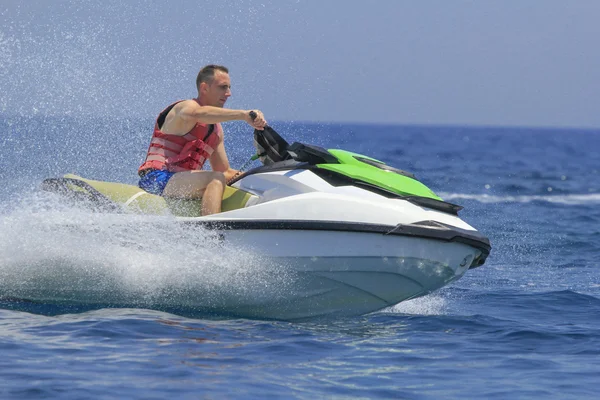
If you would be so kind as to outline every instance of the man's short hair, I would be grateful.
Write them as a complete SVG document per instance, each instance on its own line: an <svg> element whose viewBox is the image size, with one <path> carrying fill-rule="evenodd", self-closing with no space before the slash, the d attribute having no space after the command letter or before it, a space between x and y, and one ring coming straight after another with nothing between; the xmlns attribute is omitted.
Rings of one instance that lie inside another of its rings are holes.
<svg viewBox="0 0 600 400"><path fill-rule="evenodd" d="M229 70L225 66L219 65L211 64L203 67L199 72L197 76L196 85L199 91L200 85L202 82L211 83L217 70L228 74Z"/></svg>

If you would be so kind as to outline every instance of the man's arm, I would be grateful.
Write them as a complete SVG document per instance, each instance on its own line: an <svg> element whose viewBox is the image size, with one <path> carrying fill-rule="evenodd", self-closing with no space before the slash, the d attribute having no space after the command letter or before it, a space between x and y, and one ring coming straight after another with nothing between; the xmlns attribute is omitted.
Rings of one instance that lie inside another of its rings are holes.
<svg viewBox="0 0 600 400"><path fill-rule="evenodd" d="M239 172L231 168L227 157L225 149L223 140L221 140L214 151L209 159L210 164L213 171L223 172L225 176L226 181L228 181Z"/></svg>
<svg viewBox="0 0 600 400"><path fill-rule="evenodd" d="M200 106L195 100L188 100L177 104L173 110L177 117L187 122L210 124L236 120L241 120L246 122L256 129L263 129L266 123L264 116L259 110L254 110L257 115L254 120L250 115L250 110L236 110L210 106Z"/></svg>

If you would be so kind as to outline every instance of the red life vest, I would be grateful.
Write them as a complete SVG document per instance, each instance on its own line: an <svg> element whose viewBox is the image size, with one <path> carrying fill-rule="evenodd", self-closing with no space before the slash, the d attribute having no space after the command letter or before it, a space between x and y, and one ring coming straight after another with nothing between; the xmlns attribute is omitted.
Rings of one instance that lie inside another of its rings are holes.
<svg viewBox="0 0 600 400"><path fill-rule="evenodd" d="M165 170L172 172L178 172L202 169L204 163L212 154L222 137L222 128L220 124L205 124L197 123L189 132L182 136L163 133L160 129L165 121L167 115L170 111L179 101L168 107L160 113L156 121L152 138L150 143L145 161L138 170L138 174L150 169Z"/></svg>

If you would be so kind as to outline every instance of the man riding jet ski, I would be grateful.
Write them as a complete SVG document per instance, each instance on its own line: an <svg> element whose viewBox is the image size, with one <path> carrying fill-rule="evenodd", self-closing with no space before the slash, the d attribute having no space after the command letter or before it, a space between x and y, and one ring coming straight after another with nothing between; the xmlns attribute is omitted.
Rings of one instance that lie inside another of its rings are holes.
<svg viewBox="0 0 600 400"><path fill-rule="evenodd" d="M198 77L199 98L174 104L159 115L146 159L139 170L139 187L119 183L90 180L74 175L45 180L41 186L95 212L149 215L167 215L186 228L190 235L204 235L207 229L233 248L258 254L266 264L282 266L290 273L283 283L274 273L259 291L249 293L245 298L225 295L217 309L201 292L178 296L175 290L167 297L142 305L149 308L170 310L174 307L184 313L193 315L197 312L226 313L240 316L289 320L331 315L357 315L371 312L430 293L462 277L467 270L483 265L491 250L489 240L457 215L462 207L444 201L413 175L367 156L338 149L327 149L303 143L289 144L268 125L261 113L222 109L230 93L227 71L209 65L214 70L212 79ZM246 172L231 170L222 146L222 129L218 122L243 119L254 127L255 156L263 165ZM61 303L99 306L129 306L121 300L84 298L85 288L60 298ZM206 158L214 171L199 171ZM35 300L37 293L31 293L27 299ZM282 287L288 288L282 296Z"/></svg>
<svg viewBox="0 0 600 400"><path fill-rule="evenodd" d="M72 175L44 181L43 187L95 212L128 214L167 215L188 228L190 235L202 234L208 229L234 248L258 254L271 264L283 266L295 275L292 288L282 299L280 288L290 282L279 282L275 276L260 292L241 301L236 298L214 310L201 293L179 299L171 296L164 302L173 303L190 315L200 312L221 313L225 308L228 313L246 317L284 319L289 320L331 315L360 315L430 293L462 277L467 270L483 265L491 249L489 240L459 217L460 206L445 202L409 172L399 170L370 157L337 149L329 150L302 143L287 144L271 127L265 126L263 130L254 130L256 156L264 165L233 176L223 193L220 213L202 216L201 200L159 196L132 185L91 180ZM163 304L147 304L148 308L163 309ZM73 298L60 301L84 302L88 300Z"/></svg>
<svg viewBox="0 0 600 400"><path fill-rule="evenodd" d="M201 69L196 80L198 95L195 99L176 102L161 112L157 118L147 155L138 172L140 177L139 186L150 193L172 197L194 199L202 199L202 214L207 215L220 212L222 195L226 183L237 171L231 169L228 161L223 142L223 131L220 122L235 120L243 120L257 129L263 129L266 123L261 111L249 111L224 109L224 104L231 95L231 85L227 67L217 65L208 65ZM202 171L205 160L209 160L213 171Z"/></svg>

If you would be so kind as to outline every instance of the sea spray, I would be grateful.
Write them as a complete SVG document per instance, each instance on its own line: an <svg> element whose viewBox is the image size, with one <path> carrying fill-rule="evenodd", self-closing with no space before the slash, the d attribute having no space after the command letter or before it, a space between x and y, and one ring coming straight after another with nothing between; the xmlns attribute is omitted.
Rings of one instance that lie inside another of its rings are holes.
<svg viewBox="0 0 600 400"><path fill-rule="evenodd" d="M284 266L266 259L249 248L234 248L213 231L198 227L186 228L171 217L153 217L129 214L110 214L94 213L62 203L52 194L38 193L20 199L21 206L0 216L0 294L6 298L15 298L50 303L95 305L99 308L103 306L130 306L165 309L178 308L219 311L233 313L242 305L285 300L286 295L293 285L294 277Z"/></svg>

